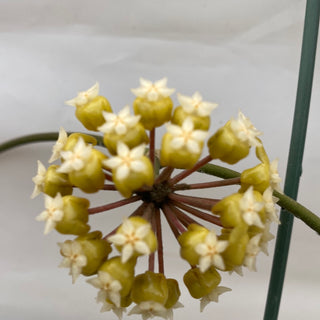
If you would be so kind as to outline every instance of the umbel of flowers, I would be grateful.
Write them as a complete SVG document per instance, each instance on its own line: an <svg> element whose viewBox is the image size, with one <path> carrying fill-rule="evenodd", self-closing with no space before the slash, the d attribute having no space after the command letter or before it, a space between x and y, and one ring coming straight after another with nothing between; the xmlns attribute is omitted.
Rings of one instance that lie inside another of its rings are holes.
<svg viewBox="0 0 320 320"><path fill-rule="evenodd" d="M274 237L269 232L270 222L279 223L272 194L274 189L278 189L280 180L277 170L277 161L270 162L259 137L261 133L253 125L241 112L213 134L209 132L211 111L216 108L216 104L204 101L198 91L189 97L181 94L177 96L180 105L173 110L173 102L170 97L175 90L167 87L167 78L153 83L144 79L140 79L140 87L131 91L136 97L133 103L133 115L127 105L118 114L114 114L107 99L99 94L98 83L66 103L75 107L77 118L87 129L104 134L102 139L108 153L96 148L97 140L93 136L82 133L73 133L69 135L61 128L49 163L60 161L47 168L38 160L38 173L33 179L35 187L32 197L44 192L45 210L35 218L45 222L44 234L54 229L60 233L74 235L74 239L59 243L60 251L63 258L60 266L69 268L73 284L80 275L93 276L86 281L98 289L97 301L103 304L101 311L113 311L120 319L130 305L129 314L141 314L144 320L156 316L172 319L173 309L181 307L179 282L165 273L161 221L167 221L180 247L180 256L189 263L191 269L185 270L183 281L192 297L200 300L200 311L211 301L218 302L219 295L232 289L220 285L222 274L227 271L242 274L242 266L256 271L256 256L261 251L267 254L267 242ZM251 148L255 149L258 165L243 171L239 178L192 184L188 184L183 180L214 159L233 165L248 156ZM133 203L139 203L136 209L116 228L105 234L100 231L90 231L89 216ZM184 195L183 191L188 190L221 187L228 185L239 185L238 191L222 199L216 199ZM90 208L89 193L119 191L124 199ZM162 137L160 150L155 149L155 128L166 125L167 132ZM145 273L135 274L135 268L140 256L149 256ZM76 187L87 195L82 198L72 195ZM209 154L200 159L207 138L207 149ZM175 174L174 169L183 169Z"/></svg>

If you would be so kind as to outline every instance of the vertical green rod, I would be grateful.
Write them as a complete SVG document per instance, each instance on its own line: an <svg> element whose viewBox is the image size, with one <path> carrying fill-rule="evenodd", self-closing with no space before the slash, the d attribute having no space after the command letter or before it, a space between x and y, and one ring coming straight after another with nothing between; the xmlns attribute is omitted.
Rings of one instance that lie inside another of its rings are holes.
<svg viewBox="0 0 320 320"><path fill-rule="evenodd" d="M319 23L320 5L320 0L307 0L303 37L298 84L295 109L287 168L284 191L285 194L295 199L297 198L300 176L302 172L302 162L305 142L312 86ZM282 291L286 268L292 229L293 223L293 215L283 209L280 216L281 224L278 229L276 243L268 293L265 310L264 320L277 320L279 309Z"/></svg>

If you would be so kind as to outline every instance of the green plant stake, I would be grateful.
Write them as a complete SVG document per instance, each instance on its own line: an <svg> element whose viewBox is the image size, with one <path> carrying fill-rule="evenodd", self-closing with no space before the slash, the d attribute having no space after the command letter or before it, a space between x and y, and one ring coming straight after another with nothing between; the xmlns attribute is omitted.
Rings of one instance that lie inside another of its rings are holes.
<svg viewBox="0 0 320 320"><path fill-rule="evenodd" d="M290 148L285 182L284 193L293 199L297 198L300 177L302 172L302 163L308 119L314 69L317 41L319 22L320 4L320 0L307 0L307 2L301 56L298 85ZM277 320L286 268L286 267L293 223L293 215L286 210L282 210L280 217L281 224L278 228L274 257L265 311L264 320Z"/></svg>

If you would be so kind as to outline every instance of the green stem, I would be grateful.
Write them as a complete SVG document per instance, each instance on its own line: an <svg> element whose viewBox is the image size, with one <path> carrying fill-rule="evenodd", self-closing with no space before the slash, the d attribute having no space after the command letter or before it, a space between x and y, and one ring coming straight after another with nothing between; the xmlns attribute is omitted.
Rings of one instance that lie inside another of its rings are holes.
<svg viewBox="0 0 320 320"><path fill-rule="evenodd" d="M12 139L0 144L0 153L19 146L30 143L46 142L51 141L56 141L58 138L59 134L56 132L49 132L47 133L39 133L22 136L14 139ZM104 146L103 143L102 136L92 135L98 142L98 146ZM68 136L69 135L73 132L68 132Z"/></svg>
<svg viewBox="0 0 320 320"><path fill-rule="evenodd" d="M198 172L207 174L211 175L225 179L240 177L240 173L236 171L220 166L212 164L206 164L199 169Z"/></svg>
<svg viewBox="0 0 320 320"><path fill-rule="evenodd" d="M311 228L317 232L320 236L320 218L308 209L288 196L284 194L282 194L276 191L274 191L273 195L280 200L277 203L279 206L285 209L291 213L296 217L300 219Z"/></svg>

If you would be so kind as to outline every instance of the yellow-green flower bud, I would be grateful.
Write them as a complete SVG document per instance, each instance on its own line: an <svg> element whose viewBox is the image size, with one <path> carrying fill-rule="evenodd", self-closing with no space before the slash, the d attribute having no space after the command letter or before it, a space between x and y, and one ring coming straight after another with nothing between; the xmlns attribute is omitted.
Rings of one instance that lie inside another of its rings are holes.
<svg viewBox="0 0 320 320"><path fill-rule="evenodd" d="M110 244L106 240L101 239L102 235L100 231L96 231L85 235L77 237L74 241L67 240L63 243L57 243L60 247L60 252L63 257L63 260L59 267L63 267L70 268L70 273L72 277L73 284L81 273L86 276L89 276L95 274L100 266L107 258L111 250Z"/></svg>
<svg viewBox="0 0 320 320"><path fill-rule="evenodd" d="M131 296L130 294L126 295L128 296L122 297L121 296L120 307L125 308L129 306L130 304L131 306L132 301Z"/></svg>
<svg viewBox="0 0 320 320"><path fill-rule="evenodd" d="M70 100L66 101L66 104L76 107L76 116L81 123L89 130L97 131L97 128L104 123L103 111L112 112L111 106L106 98L98 95L99 91L99 85L97 82L96 84L87 90L88 91L79 92L77 97Z"/></svg>
<svg viewBox="0 0 320 320"><path fill-rule="evenodd" d="M159 303L165 305L169 295L169 292L167 280L163 274L159 273L155 273L147 270L144 274L137 275L134 280L131 292L132 301L138 304L145 301L151 301Z"/></svg>
<svg viewBox="0 0 320 320"><path fill-rule="evenodd" d="M208 270L203 273L197 268L192 268L184 275L183 279L185 284L188 289L191 296L196 299L199 299L207 295L212 292L212 290L216 288L219 284L221 280L221 277L214 267L210 267Z"/></svg>
<svg viewBox="0 0 320 320"><path fill-rule="evenodd" d="M227 228L234 227L242 223L243 223L242 217L241 214L240 205L239 203L242 197L242 194L238 193L236 193L226 197L213 206L212 211L215 214L220 216L220 219L223 226Z"/></svg>
<svg viewBox="0 0 320 320"><path fill-rule="evenodd" d="M137 97L134 101L133 105L134 113L141 116L140 121L146 130L151 130L162 125L166 122L170 121L173 105L173 103L170 97L160 97L158 100L152 101L142 97Z"/></svg>
<svg viewBox="0 0 320 320"><path fill-rule="evenodd" d="M44 180L43 192L51 196L51 197L55 197L57 193L59 193L63 196L72 194L73 190L72 184L69 182L68 175L64 173L60 173L56 170L60 167L57 165L52 165L47 169Z"/></svg>
<svg viewBox="0 0 320 320"><path fill-rule="evenodd" d="M128 296L132 287L134 279L134 269L136 261L134 258L124 263L121 262L121 257L117 256L110 259L106 261L100 266L99 271L106 272L115 280L119 281L121 285L120 295L122 299L123 304L127 303L131 304L131 300Z"/></svg>
<svg viewBox="0 0 320 320"><path fill-rule="evenodd" d="M122 134L122 135L114 133L108 133L104 134L103 140L105 145L109 151L112 155L116 155L117 153L117 145L119 141L123 142L127 145L129 149L131 149L144 143L148 143L149 142L149 138L144 128L141 123L137 123L134 127L130 128L128 128L126 134Z"/></svg>
<svg viewBox="0 0 320 320"><path fill-rule="evenodd" d="M69 173L69 179L72 184L78 187L83 191L89 193L93 193L98 191L103 188L105 180L105 176L102 167L102 161L107 158L103 153L97 150L93 149L92 148L90 157L86 160L83 168L79 170L74 170Z"/></svg>
<svg viewBox="0 0 320 320"><path fill-rule="evenodd" d="M207 132L202 130L194 130L194 126L191 118L189 116L183 123L181 127L176 125L170 124L167 125L167 133L163 136L162 143L160 158L161 165L175 167L173 168L186 169L191 168L198 160L201 154L203 146L203 142L207 136Z"/></svg>
<svg viewBox="0 0 320 320"><path fill-rule="evenodd" d="M209 232L209 230L199 225L195 224L190 224L188 227L188 231L185 232L180 235L178 239L179 243L181 247L180 250L180 254L183 259L187 260L190 264L191 265L197 265L199 261L199 255L196 251L195 249L198 244L203 243L205 239Z"/></svg>
<svg viewBox="0 0 320 320"><path fill-rule="evenodd" d="M269 163L262 163L254 167L243 171L240 178L241 182L241 187L239 191L240 192L244 192L251 186L253 186L254 190L256 190L262 193L269 187L270 183L270 176Z"/></svg>
<svg viewBox="0 0 320 320"><path fill-rule="evenodd" d="M243 171L241 175L241 188L238 192L245 192L251 185L256 190L262 193L270 186L271 177L270 168L270 164L269 159L262 144L256 147L256 156L262 163L252 168Z"/></svg>
<svg viewBox="0 0 320 320"><path fill-rule="evenodd" d="M83 268L81 273L86 276L92 275L96 273L102 264L108 257L109 254L112 250L110 244L106 241L102 239L102 233L99 231L95 231L83 236L80 236L75 239L81 246L85 256L87 257L87 264Z"/></svg>
<svg viewBox="0 0 320 320"><path fill-rule="evenodd" d="M72 151L76 144L78 143L80 137L81 138L82 138L85 143L88 144L92 144L93 146L97 144L97 141L93 136L81 133L73 133L69 135L65 144L63 148L64 151Z"/></svg>
<svg viewBox="0 0 320 320"><path fill-rule="evenodd" d="M190 117L193 123L195 131L197 129L206 131L209 129L210 125L210 116L201 116L195 115L188 113L184 110L182 106L178 106L174 111L171 121L174 124L181 126L186 118Z"/></svg>
<svg viewBox="0 0 320 320"><path fill-rule="evenodd" d="M85 128L89 130L98 131L97 128L102 125L105 121L102 112L104 111L108 112L112 112L111 106L109 102L105 97L101 96L97 96L87 104L79 106L76 106L76 116L79 121L83 124Z"/></svg>
<svg viewBox="0 0 320 320"><path fill-rule="evenodd" d="M180 169L187 169L192 168L199 158L201 154L203 143L199 143L199 152L191 152L186 148L175 148L172 142L174 138L172 134L167 133L163 135L161 149L160 160L161 166L169 166Z"/></svg>
<svg viewBox="0 0 320 320"><path fill-rule="evenodd" d="M135 258L142 255L147 255L155 251L157 247L157 240L149 222L144 219L140 217L132 217L124 220L122 224L117 230L116 234L108 237L108 241L114 243L116 247L122 254L122 262L125 262L132 258Z"/></svg>
<svg viewBox="0 0 320 320"><path fill-rule="evenodd" d="M104 161L104 165L108 168L112 169L113 180L115 184L117 189L124 197L129 198L133 192L139 189L145 185L152 186L154 181L154 175L153 166L149 158L144 155L145 145L140 145L136 147L131 150L123 143L119 141L117 151L117 156L111 158Z"/></svg>
<svg viewBox="0 0 320 320"><path fill-rule="evenodd" d="M225 126L219 129L208 141L208 147L210 155L214 159L219 159L224 162L231 164L234 164L246 157L249 153L250 149L250 145L246 142L240 140L231 128L231 121L228 121Z"/></svg>
<svg viewBox="0 0 320 320"><path fill-rule="evenodd" d="M236 266L242 265L245 257L246 251L246 247L248 243L249 239L248 230L248 226L243 223L232 229L222 229L222 233L219 237L219 240L227 240L229 244L225 251L221 253L223 257L226 268L226 270L231 271Z"/></svg>
<svg viewBox="0 0 320 320"><path fill-rule="evenodd" d="M88 220L88 208L90 203L87 199L83 198L79 198L74 196L69 195L63 197L63 216L61 220L56 224L55 229L59 232L63 234L67 234L84 235L90 230L90 226L87 224Z"/></svg>
<svg viewBox="0 0 320 320"><path fill-rule="evenodd" d="M169 309L173 307L178 301L181 294L178 282L174 279L167 279L168 293L168 298L165 304L165 308Z"/></svg>

